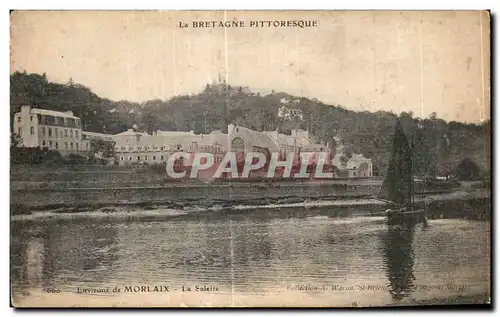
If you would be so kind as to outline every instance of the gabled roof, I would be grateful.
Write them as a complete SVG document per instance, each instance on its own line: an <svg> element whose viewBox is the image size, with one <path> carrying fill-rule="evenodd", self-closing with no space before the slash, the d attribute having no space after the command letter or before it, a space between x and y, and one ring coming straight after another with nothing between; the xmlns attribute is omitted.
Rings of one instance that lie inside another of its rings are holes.
<svg viewBox="0 0 500 317"><path fill-rule="evenodd" d="M272 151L277 151L277 145L270 137L266 132L261 132L252 130L241 126L234 127L239 131L235 133L240 136L247 142L255 146L268 149Z"/></svg>

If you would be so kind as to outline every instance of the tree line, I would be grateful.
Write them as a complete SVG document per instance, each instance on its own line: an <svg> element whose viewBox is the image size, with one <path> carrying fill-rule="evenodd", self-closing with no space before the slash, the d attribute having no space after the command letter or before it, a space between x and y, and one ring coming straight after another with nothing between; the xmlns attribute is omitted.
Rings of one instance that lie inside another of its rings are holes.
<svg viewBox="0 0 500 317"><path fill-rule="evenodd" d="M426 118L415 118L410 111L397 114L385 111L369 112L352 111L341 105L328 105L316 99L310 99L276 91L266 95L251 92L245 87L234 87L223 81L209 83L196 94L175 96L167 100L156 99L140 103L125 101L113 101L98 96L85 86L75 83L71 79L65 84L50 83L44 74L28 74L24 72L11 73L10 109L12 126L13 114L24 105L59 111L69 110L82 119L83 130L113 134L132 128L150 133L156 130L194 131L198 133L209 133L215 130L226 132L229 122L255 130L278 130L282 133L289 133L293 129L302 129L310 132L316 142L330 142L333 137L340 137L344 143L344 161L354 153L360 153L372 159L375 175L384 175L391 152L391 145L396 120L400 120L408 137L414 144L416 173L422 175L446 175L452 173L464 159L475 162L487 173L490 168L490 145L491 125L490 120L480 124L456 122L447 122L437 117L435 113ZM279 110L282 106L299 110L300 116L280 117Z"/></svg>

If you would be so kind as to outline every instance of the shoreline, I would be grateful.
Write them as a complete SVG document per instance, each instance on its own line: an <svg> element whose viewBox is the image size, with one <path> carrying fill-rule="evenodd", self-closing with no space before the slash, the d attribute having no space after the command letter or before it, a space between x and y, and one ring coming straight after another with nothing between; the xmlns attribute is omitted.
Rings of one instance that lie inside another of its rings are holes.
<svg viewBox="0 0 500 317"><path fill-rule="evenodd" d="M360 195L356 196L335 196L308 198L290 196L271 199L231 200L218 200L204 201L187 199L160 203L156 202L88 204L75 205L71 203L27 208L11 206L11 221L19 221L41 219L85 218L90 217L116 219L162 219L196 217L222 216L228 214L242 214L251 215L268 213L274 216L291 214L299 216L326 216L330 217L357 216L384 216L386 209L390 208L392 204L369 195ZM475 219L490 219L490 197L487 191L462 192L444 193L424 196L430 201L428 218L432 219L453 216ZM415 199L417 206L422 207L424 203L424 197L420 196ZM360 215L359 210L363 211Z"/></svg>

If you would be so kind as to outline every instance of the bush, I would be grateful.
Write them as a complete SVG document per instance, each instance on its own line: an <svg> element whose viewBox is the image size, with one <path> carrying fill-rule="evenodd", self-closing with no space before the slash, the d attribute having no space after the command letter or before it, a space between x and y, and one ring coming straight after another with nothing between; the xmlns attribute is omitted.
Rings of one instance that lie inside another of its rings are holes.
<svg viewBox="0 0 500 317"><path fill-rule="evenodd" d="M46 148L40 149L40 147L33 148L17 147L11 147L10 151L11 165L21 164L40 165L40 164L49 165L57 164L58 165L64 164L64 160L61 155L58 151L49 150Z"/></svg>
<svg viewBox="0 0 500 317"><path fill-rule="evenodd" d="M80 155L70 153L66 159L66 163L73 166L76 165L84 165L87 161L88 160L84 157Z"/></svg>

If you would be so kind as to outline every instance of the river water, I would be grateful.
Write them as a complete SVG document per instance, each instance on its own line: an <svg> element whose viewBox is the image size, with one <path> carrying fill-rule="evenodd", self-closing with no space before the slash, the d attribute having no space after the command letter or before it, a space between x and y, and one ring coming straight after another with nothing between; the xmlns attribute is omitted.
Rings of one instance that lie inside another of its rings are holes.
<svg viewBox="0 0 500 317"><path fill-rule="evenodd" d="M220 215L216 217L115 221L106 221L90 216L86 218L11 222L11 268L12 296L15 306L103 306L118 305L185 306L196 305L219 306L351 306L413 304L425 300L490 293L490 222L455 219L433 219L425 229L420 225L409 231L390 231L382 217L274 216L259 217L258 212L251 217L244 215Z"/></svg>

